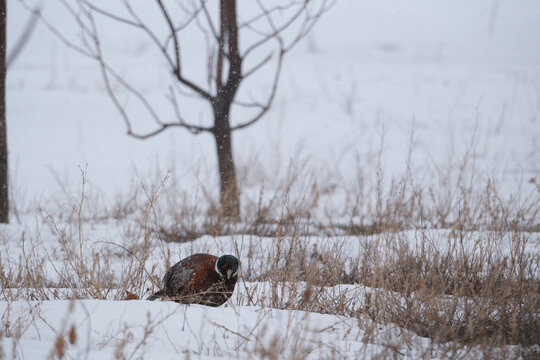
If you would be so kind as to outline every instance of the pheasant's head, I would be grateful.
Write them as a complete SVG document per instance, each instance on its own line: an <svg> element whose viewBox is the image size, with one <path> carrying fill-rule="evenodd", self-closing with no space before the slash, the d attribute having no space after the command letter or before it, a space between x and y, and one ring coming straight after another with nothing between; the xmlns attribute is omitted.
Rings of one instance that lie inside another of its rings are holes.
<svg viewBox="0 0 540 360"><path fill-rule="evenodd" d="M235 256L231 255L222 255L216 262L215 269L218 274L224 279L228 280L232 278L237 276L239 268L239 261Z"/></svg>

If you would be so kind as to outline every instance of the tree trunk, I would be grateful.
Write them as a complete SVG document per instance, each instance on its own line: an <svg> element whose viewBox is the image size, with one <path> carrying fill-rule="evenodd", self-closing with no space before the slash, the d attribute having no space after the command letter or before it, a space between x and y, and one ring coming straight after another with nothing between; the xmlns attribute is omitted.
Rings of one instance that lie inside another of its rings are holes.
<svg viewBox="0 0 540 360"><path fill-rule="evenodd" d="M7 17L6 0L0 0L0 223L9 223L9 208L8 185L8 161L7 138L5 95L6 65L6 21Z"/></svg>
<svg viewBox="0 0 540 360"><path fill-rule="evenodd" d="M232 150L231 132L228 115L228 110L217 109L214 106L214 127L213 134L215 138L218 161L218 165L220 180L220 198L221 208L220 215L232 219L237 219L240 214L240 207L238 189Z"/></svg>
<svg viewBox="0 0 540 360"><path fill-rule="evenodd" d="M218 43L218 55L216 63L216 85L217 93L211 100L214 116L214 125L212 132L215 138L218 160L218 166L220 178L220 194L221 210L220 215L231 220L238 220L240 213L239 195L232 150L231 130L229 119L230 110L240 83L242 79L242 60L239 53L238 44L238 29L236 11L236 0L220 0L220 27ZM225 67L226 63L230 64L226 71ZM226 73L227 75L225 83L223 78Z"/></svg>

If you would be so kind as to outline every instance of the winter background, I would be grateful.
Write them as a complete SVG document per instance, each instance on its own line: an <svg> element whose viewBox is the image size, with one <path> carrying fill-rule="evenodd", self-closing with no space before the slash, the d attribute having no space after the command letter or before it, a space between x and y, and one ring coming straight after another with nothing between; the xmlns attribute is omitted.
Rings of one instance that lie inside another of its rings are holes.
<svg viewBox="0 0 540 360"><path fill-rule="evenodd" d="M388 179L409 172L418 186L437 188L455 180L450 172L467 160L467 178L478 187L495 180L501 197L539 198L540 152L540 4L537 0L380 1L338 0L286 59L276 100L266 117L254 125L233 134L233 149L241 184L243 202L258 199L264 182L264 196L272 196L293 166L303 167L326 191L315 213L330 218L330 222L357 217L370 220L368 206L356 213L344 205L360 180L366 189L373 189L380 178ZM97 64L68 48L40 23L7 75L7 118L12 212L10 225L0 225L1 259L4 267L18 267L29 252L44 259L45 278L52 284L60 282L62 271L72 271L57 258L59 233L78 227L64 212L79 203L83 172L86 194L84 231L74 232L90 255L107 242L127 243L133 231L130 217L122 222L110 215L121 200L133 196L148 196L143 186L164 183L166 197L182 192L185 196L173 203L197 204L206 190L209 199L218 199L215 147L212 137L204 134L195 136L182 129L172 129L143 141L126 136L126 127L105 91ZM58 337L76 327L78 341L65 350L70 358L285 358L438 357L441 345L391 324L377 325L376 336L365 341L365 331L356 318L252 305L246 299L249 290L265 292L266 282L250 282L239 287L228 305L217 309L163 302L97 300L78 295L89 300L36 300L30 295L7 299L0 301L1 324L21 322L19 337L6 331L0 339L0 356L30 359L54 357ZM165 98L170 77L148 39L112 26L104 29L107 53L120 72L142 88L144 95L158 102ZM275 244L271 238L234 235L217 237L205 236L188 243L165 243L151 235L152 250L146 267L156 264L155 274L163 274L167 255L173 263L194 251L233 252L256 268ZM30 16L19 1L8 0L8 53ZM71 38L77 39L77 30L56 1L43 2L43 14ZM314 236L304 240L310 244L340 242L351 254L359 251L356 237L327 238ZM209 120L207 109L188 99L185 108L189 117L202 124ZM183 57L194 79L205 79L196 55ZM204 43L188 36L183 40L189 54L203 53ZM361 300L372 289L344 284L340 289ZM261 75L253 87L254 97L268 90L271 75ZM134 125L142 131L149 128L146 114L134 111ZM525 250L538 259L540 238L534 235ZM118 256L118 264L109 264L110 268L120 273L128 260ZM403 232L400 237L414 244L416 237L413 231ZM511 252L512 244L501 243L501 256ZM463 356L476 357L475 347L464 349ZM66 292L56 298L70 298L69 289L53 290ZM244 115L241 111L232 114L233 122ZM446 230L429 230L438 235Z"/></svg>

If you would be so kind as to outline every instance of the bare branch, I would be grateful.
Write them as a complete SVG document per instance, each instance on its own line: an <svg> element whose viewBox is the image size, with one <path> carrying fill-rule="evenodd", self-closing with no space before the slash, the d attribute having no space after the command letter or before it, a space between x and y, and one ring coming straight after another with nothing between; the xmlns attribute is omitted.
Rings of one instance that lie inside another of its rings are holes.
<svg viewBox="0 0 540 360"><path fill-rule="evenodd" d="M102 15L111 19L134 27L141 28L141 24L137 22L128 19L109 12L95 5L89 1L87 0L79 0L92 10Z"/></svg>
<svg viewBox="0 0 540 360"><path fill-rule="evenodd" d="M260 111L250 120L235 126L231 127L231 131L243 129L252 125L263 117L271 107L276 95L284 57L286 53L292 49L301 39L307 35L324 12L328 10L336 1L332 1L328 6L326 0L322 2L321 6L310 13L309 8L310 1L297 2L293 1L288 5L284 6L278 6L268 9L263 4L261 0L257 0L257 4L261 10L261 14L251 19L242 25L250 28L252 23L264 18L267 22L271 29L271 33L259 33L263 38L253 44L243 53L243 60L253 51L271 41L276 41L278 49L277 66L275 71L271 89L265 104L255 102L251 103L236 102L239 106L260 108ZM281 34L297 21L303 14L305 17L296 35L290 43L286 46ZM289 17L285 22L278 26L275 22L272 16L273 12L287 10L297 5L301 7ZM243 75L243 79L248 77L262 68L272 59L273 54L270 54L254 66Z"/></svg>
<svg viewBox="0 0 540 360"><path fill-rule="evenodd" d="M261 109L265 107L265 105L252 99L252 101L250 102L243 101L239 100L235 100L234 103L234 105L236 105L247 108L261 108Z"/></svg>
<svg viewBox="0 0 540 360"><path fill-rule="evenodd" d="M178 123L183 123L184 121L183 117L181 116L178 104L176 97L175 92L172 86L169 86L169 90L170 94L168 98L171 101L175 115L178 121Z"/></svg>
<svg viewBox="0 0 540 360"><path fill-rule="evenodd" d="M231 131L242 129L248 127L252 125L263 117L267 112L271 106L277 92L277 88L282 68L284 53L280 52L279 56L276 70L274 75L273 84L271 89L270 94L265 105L255 105L261 107L261 111L254 117L250 120L241 124L231 127Z"/></svg>
<svg viewBox="0 0 540 360"><path fill-rule="evenodd" d="M286 5L278 5L269 9L265 12L258 14L254 16L250 19L240 24L239 23L239 28L249 27L261 19L276 12L283 12L288 10L292 7L298 4L302 4L306 2L305 0L299 0L297 1L292 1L290 4Z"/></svg>
<svg viewBox="0 0 540 360"><path fill-rule="evenodd" d="M307 35L324 12L335 3L335 0L310 1L306 0L291 0L285 5L270 5L267 9L263 0L255 0L261 13L248 19L239 25L235 0L219 0L219 27L215 23L215 19L211 15L208 0L194 0L189 7L178 2L178 6L188 15L178 25L173 18L169 4L162 0L155 0L155 4L162 14L168 29L166 37L158 36L155 30L145 23L132 6L129 0L122 0L127 11L126 15L116 14L87 0L71 0L79 6L70 5L69 0L60 0L77 24L81 32L81 43L76 43L66 37L39 14L40 20L67 46L98 62L107 92L124 121L129 135L142 140L158 134L171 127L181 127L196 135L202 132L214 132L218 125L207 127L187 123L181 114L177 94L184 95L184 90L191 96L203 98L215 106L214 110L225 114L226 124L219 124L231 131L245 128L260 120L270 109L276 96L285 54ZM105 59L95 19L98 15L138 29L145 33L155 45L166 61L178 83L168 88L170 92L168 97L176 120L171 122L164 121L146 97L128 82L125 77L116 72ZM182 70L182 56L179 32L194 23L201 29L207 43L208 63L207 90L185 77ZM263 68L274 62L276 66L268 93L262 101L237 101L235 97L242 80L249 78ZM148 113L157 126L155 130L144 133L134 132L126 107L120 103L117 90L113 86L119 86L127 91ZM229 128L228 115L232 105L254 108L254 117ZM241 53L239 46L239 29L255 32L259 38L252 43ZM253 62L248 69L243 70L245 59L256 52L265 56ZM266 31L258 30L258 22L264 22ZM261 50L275 41L273 49ZM211 94L215 85L216 96ZM18 0L28 8L24 0Z"/></svg>
<svg viewBox="0 0 540 360"><path fill-rule="evenodd" d="M72 16L77 23L79 27L82 31L80 35L81 35L81 40L88 50L90 51L94 50L89 44L87 40L88 37L92 38L96 36L94 31L84 22L79 13L78 13L68 4L66 0L59 0ZM82 13L86 18L89 22L89 15L91 12L82 4L81 0L77 0Z"/></svg>
<svg viewBox="0 0 540 360"><path fill-rule="evenodd" d="M134 10L131 5L127 0L124 0L124 5L130 14L138 25L138 27L142 29L149 37L155 44L161 52L171 67L172 71L176 68L173 60L168 53L166 47L160 42L155 33L150 30Z"/></svg>
<svg viewBox="0 0 540 360"><path fill-rule="evenodd" d="M39 19L46 27L50 31L65 45L75 51L87 57L91 58L96 59L96 55L75 44L75 43L69 40L44 17L41 12L36 14ZM33 9L23 0L18 0L26 10L33 13Z"/></svg>
<svg viewBox="0 0 540 360"><path fill-rule="evenodd" d="M290 17L287 21L284 22L281 26L277 27L274 25L271 14L271 11L266 9L262 3L258 0L257 3L262 12L263 16L266 20L272 24L272 32L263 35L263 38L258 41L254 43L250 46L244 51L243 56L245 58L253 51L261 46L266 43L277 37L294 23L304 11L310 2L304 2L302 6L294 13Z"/></svg>
<svg viewBox="0 0 540 360"><path fill-rule="evenodd" d="M206 6L206 0L200 0L201 4L201 7L206 18L212 33L217 42L219 38L219 37L215 26L212 21L211 17Z"/></svg>
<svg viewBox="0 0 540 360"><path fill-rule="evenodd" d="M219 37L216 38L217 42L218 49L216 67L216 89L218 93L223 87L223 65L224 57L226 57L225 50L225 38L227 30L226 21L225 11L226 11L223 7L222 1L220 7L221 5L220 13L221 17L220 22L220 28Z"/></svg>
<svg viewBox="0 0 540 360"><path fill-rule="evenodd" d="M189 131L194 134L198 134L202 132L211 132L213 129L210 127L205 127L186 123L183 117L181 116L178 104L174 90L172 87L169 87L170 93L169 99L171 102L176 116L178 120L178 126L181 126L185 128Z"/></svg>
<svg viewBox="0 0 540 360"><path fill-rule="evenodd" d="M179 73L175 73L176 77L179 81L180 82L191 89L202 97L210 101L213 99L212 95L211 95L206 91L201 88L200 87L184 77L180 74Z"/></svg>
<svg viewBox="0 0 540 360"><path fill-rule="evenodd" d="M175 62L170 56L167 51L167 47L161 44L155 33L150 30L142 21L135 11L133 9L127 0L124 0L124 4L126 8L130 13L135 20L140 24L140 28L148 35L157 46L171 67L172 71L175 75L179 82L186 86L202 97L208 100L212 100L212 96L206 91L200 87L184 77L182 75L175 63ZM173 33L175 31L173 26Z"/></svg>
<svg viewBox="0 0 540 360"><path fill-rule="evenodd" d="M193 11L193 12L184 23L179 25L175 27L174 31L175 32L168 35L163 45L167 48L169 43L173 37L174 35L188 27L191 23L199 17L199 14L202 10L202 8L198 8ZM178 6L184 11L186 11L183 6Z"/></svg>
<svg viewBox="0 0 540 360"><path fill-rule="evenodd" d="M245 72L245 73L243 76L244 79L249 77L251 75L256 72L262 67L265 65L272 59L273 55L272 52L257 64L253 66L253 68Z"/></svg>
<svg viewBox="0 0 540 360"><path fill-rule="evenodd" d="M100 63L100 65L105 72L104 76L108 79L109 74L121 85L129 92L133 94L143 105L148 111L156 123L161 125L162 123L159 117L151 105L144 96L124 79L124 77L119 74L108 64L104 61L101 55L98 60ZM108 94L112 97L115 97L114 92L111 86L111 92ZM127 121L127 115L126 118Z"/></svg>
<svg viewBox="0 0 540 360"><path fill-rule="evenodd" d="M83 13L87 18L92 28L92 36L97 54L97 59L100 65L101 72L103 77L106 89L114 104L119 111L126 125L127 133L131 136L138 138L146 138L155 135L160 132L171 126L175 126L175 124L163 123L151 105L143 95L129 84L126 80L112 69L104 60L95 20L91 11L81 6ZM154 131L144 135L137 134L133 132L130 120L126 111L119 101L115 93L112 88L109 74L112 75L115 80L131 93L134 94L147 110L158 125L160 125L160 128Z"/></svg>
<svg viewBox="0 0 540 360"><path fill-rule="evenodd" d="M128 116L124 108L120 103L113 90L108 76L108 68L103 58L100 44L97 32L93 38L96 48L97 53L96 58L99 62L102 75L105 85L107 92L111 98L115 106L116 106L125 122L129 135L131 132L131 124ZM95 23L92 15L90 11L88 11L88 17L91 23L94 30L96 30ZM87 9L80 8L84 11Z"/></svg>
<svg viewBox="0 0 540 360"><path fill-rule="evenodd" d="M169 128L174 127L181 127L186 128L193 134L199 134L202 132L212 131L210 129L204 128L192 127L188 125L184 124L176 123L163 123L160 128L150 132L143 134L138 134L131 131L132 130L128 131L128 135L138 139L146 139L154 136L164 131Z"/></svg>
<svg viewBox="0 0 540 360"><path fill-rule="evenodd" d="M33 10L31 15L25 26L23 31L13 47L12 51L8 55L6 61L6 69L8 69L18 56L24 47L27 43L36 25L41 8L39 7Z"/></svg>
<svg viewBox="0 0 540 360"><path fill-rule="evenodd" d="M242 25L263 37L260 40L250 45L243 54L244 59L252 52L258 48L272 40L273 38L278 37L289 28L298 21L301 16L305 14L305 18L301 26L301 29L289 46L283 48L286 53L295 46L301 39L307 35L322 15L332 7L336 2L336 0L322 0L320 6L314 10L312 14L309 12L310 4L316 3L313 1L293 1L287 5L278 6L268 9L264 5L260 0L256 1L262 13ZM292 15L279 26L276 26L272 17L273 12L282 12L291 9L296 6L300 6ZM272 32L266 33L259 31L252 27L253 23L263 18L271 23Z"/></svg>
<svg viewBox="0 0 540 360"><path fill-rule="evenodd" d="M327 0L323 0L321 5L319 9L310 14L308 8L306 8L306 18L301 27L301 31L298 31L296 38L283 50L286 52L290 51L293 47L309 33L321 17L327 11L334 5L336 0L332 1L327 5Z"/></svg>
<svg viewBox="0 0 540 360"><path fill-rule="evenodd" d="M170 127L182 127L194 134L198 134L202 132L209 132L213 129L205 127L188 124L184 121L180 115L176 99L174 99L174 109L179 121L177 122L162 122L161 120L151 105L143 95L129 84L125 80L122 76L118 74L107 64L100 58L100 63L107 91L113 102L121 114L126 126L128 135L141 139L145 139L158 134ZM150 114L160 128L142 135L133 132L130 120L125 110L121 105L116 96L110 84L109 74L113 76L115 80L136 97L140 101Z"/></svg>
<svg viewBox="0 0 540 360"><path fill-rule="evenodd" d="M160 8L162 13L166 20L170 30L174 45L175 57L175 64L176 62L175 71L179 74L181 74L180 50L179 39L176 30L168 12L164 6L162 0L156 0Z"/></svg>
<svg viewBox="0 0 540 360"><path fill-rule="evenodd" d="M218 41L214 37L214 35L210 36L208 29L204 25L202 20L197 17L195 21L196 26L201 32L204 36L207 56L207 77L206 77L208 89L212 89L212 82L216 79L216 75L214 69L214 63L217 50L215 50L214 45ZM214 39L214 43L210 41L210 37ZM204 1L202 4L205 5Z"/></svg>

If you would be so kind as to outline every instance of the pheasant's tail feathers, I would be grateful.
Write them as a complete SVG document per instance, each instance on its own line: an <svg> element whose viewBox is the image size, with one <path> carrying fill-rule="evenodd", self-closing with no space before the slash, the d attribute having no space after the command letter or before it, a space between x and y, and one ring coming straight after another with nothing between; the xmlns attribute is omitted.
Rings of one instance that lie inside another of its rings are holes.
<svg viewBox="0 0 540 360"><path fill-rule="evenodd" d="M157 299L162 298L164 295L164 289L160 290L154 294L150 296L147 300L152 301L156 300Z"/></svg>

